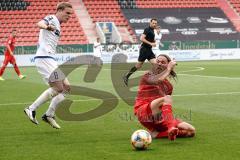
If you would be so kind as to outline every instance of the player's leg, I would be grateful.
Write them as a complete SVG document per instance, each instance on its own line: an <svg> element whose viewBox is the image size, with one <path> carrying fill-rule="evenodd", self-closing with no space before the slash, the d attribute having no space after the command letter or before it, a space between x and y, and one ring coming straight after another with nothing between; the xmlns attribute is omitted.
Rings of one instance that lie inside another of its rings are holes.
<svg viewBox="0 0 240 160"><path fill-rule="evenodd" d="M136 116L137 116L138 120L141 124L143 126L147 129L153 138L155 138L154 134L155 128L154 119L152 115L152 112L150 107L150 103L145 103L141 105L135 112Z"/></svg>
<svg viewBox="0 0 240 160"><path fill-rule="evenodd" d="M20 71L18 65L17 67L16 61L14 57L11 57L10 62L13 66L15 71L20 79L23 79L27 76L22 75Z"/></svg>
<svg viewBox="0 0 240 160"><path fill-rule="evenodd" d="M9 58L5 56L4 60L2 64L2 66L0 70L0 80L3 81L5 80L3 79L2 76L5 70L7 65L8 65L9 61Z"/></svg>
<svg viewBox="0 0 240 160"><path fill-rule="evenodd" d="M138 62L135 64L136 65L132 67L123 77L124 82L127 87L128 85L128 80L131 75L136 71L141 68L144 62L147 58L147 54L148 50L146 48L142 47L140 49L140 53L138 58Z"/></svg>
<svg viewBox="0 0 240 160"><path fill-rule="evenodd" d="M24 109L25 114L26 114L33 123L38 124L38 122L36 118L36 112L37 108L43 104L57 95L59 93L53 88L51 87L47 89L30 105L30 106Z"/></svg>
<svg viewBox="0 0 240 160"><path fill-rule="evenodd" d="M158 98L156 99L151 102L151 107L152 113L154 117L160 117L159 115L161 115L161 117L160 121L159 119L156 119L156 123L162 124L167 126L168 138L171 140L175 140L178 133L178 127L177 129L175 125L174 127L174 117L172 111L172 100L171 96L168 95L160 98Z"/></svg>
<svg viewBox="0 0 240 160"><path fill-rule="evenodd" d="M67 78L65 78L63 82L63 92L59 93L58 95L53 98L48 109L43 117L45 118L42 118L46 121L47 118L50 122L52 120L46 117L50 117L54 118L55 116L55 112L59 104L63 101L64 101L66 95L70 90L70 84ZM49 123L55 128L59 129L60 127L56 122L55 120Z"/></svg>
<svg viewBox="0 0 240 160"><path fill-rule="evenodd" d="M66 92L65 85L64 83L67 81L63 80L61 81L49 82L49 85L53 88L58 92L58 95L53 98L50 104L48 109L44 115L42 116L42 120L48 123L54 128L59 129L61 128L57 123L55 119L55 111L58 105L59 104L65 99L65 95L67 91Z"/></svg>
<svg viewBox="0 0 240 160"><path fill-rule="evenodd" d="M128 85L128 80L131 75L136 71L141 68L144 62L145 61L139 61L124 75L123 78L124 82L127 87Z"/></svg>
<svg viewBox="0 0 240 160"><path fill-rule="evenodd" d="M149 62L153 65L154 65L158 64L156 62L156 56L152 50L149 50L148 53L148 57L147 58Z"/></svg>
<svg viewBox="0 0 240 160"><path fill-rule="evenodd" d="M61 93L63 89L58 89L56 88L61 88L62 83L61 80L56 79L56 87L50 85L50 88L47 89L43 92L41 94L30 106L24 109L24 111L28 117L33 123L38 124L36 117L36 110L43 104L54 97L60 92ZM43 77L45 82L48 83L54 79L49 80L51 79L49 78L53 78L52 74L55 70L56 67L57 69L57 63L52 59L46 59L38 58L40 59L35 59L36 66L38 71L42 77ZM59 85L61 87L58 87L58 81L57 83L58 80L60 84ZM58 78L57 76L56 78Z"/></svg>
<svg viewBox="0 0 240 160"><path fill-rule="evenodd" d="M179 130L178 137L194 137L196 132L195 128L190 124L186 122L182 122L178 124L177 127Z"/></svg>

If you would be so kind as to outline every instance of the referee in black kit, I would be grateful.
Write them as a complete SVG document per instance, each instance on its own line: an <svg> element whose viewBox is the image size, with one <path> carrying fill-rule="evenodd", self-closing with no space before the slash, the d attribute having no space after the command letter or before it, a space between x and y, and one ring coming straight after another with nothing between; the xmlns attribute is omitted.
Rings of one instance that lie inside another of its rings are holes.
<svg viewBox="0 0 240 160"><path fill-rule="evenodd" d="M130 69L130 71L123 76L123 79L126 86L128 85L128 80L131 75L137 70L142 67L143 64L146 59L152 64L155 64L156 62L155 55L152 51L152 47L154 47L156 46L155 39L154 29L157 27L157 19L153 18L150 20L150 24L149 27L145 28L144 32L141 36L140 39L142 43L140 49L140 53L138 59L138 61L135 65L135 66Z"/></svg>

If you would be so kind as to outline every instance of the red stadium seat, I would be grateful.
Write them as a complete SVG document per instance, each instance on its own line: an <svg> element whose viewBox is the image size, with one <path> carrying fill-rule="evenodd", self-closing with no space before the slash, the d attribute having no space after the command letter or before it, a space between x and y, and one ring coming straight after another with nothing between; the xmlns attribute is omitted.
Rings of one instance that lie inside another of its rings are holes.
<svg viewBox="0 0 240 160"><path fill-rule="evenodd" d="M55 12L56 6L58 2L63 1L68 2L68 0L26 0L31 3L29 4L31 5L27 7L27 10L18 10L0 11L0 23L2 19L4 19L4 23L0 25L0 40L4 36L3 33L6 34L8 33L14 28L19 32L17 40L17 45L36 45L38 38L39 30L36 25L37 22L42 19L46 16L50 14L54 14ZM76 35L81 39L85 41L87 41L86 37L79 22L78 23L77 16L73 15L71 19L70 18L69 23L63 25L62 30L62 35L67 35L66 40L70 43L73 39L77 45L78 44L82 42L80 41L75 41L76 39ZM65 43L60 42L63 44Z"/></svg>
<svg viewBox="0 0 240 160"><path fill-rule="evenodd" d="M149 1L141 0L136 0L136 5L137 3L138 8L180 8L199 7L197 8L204 7L204 8L211 7L217 7L218 5L216 1L217 0L203 0L198 3L200 1L183 0L173 0L169 1L165 0L157 0L159 1L153 0L147 0ZM188 5L192 3L194 3L194 5Z"/></svg>

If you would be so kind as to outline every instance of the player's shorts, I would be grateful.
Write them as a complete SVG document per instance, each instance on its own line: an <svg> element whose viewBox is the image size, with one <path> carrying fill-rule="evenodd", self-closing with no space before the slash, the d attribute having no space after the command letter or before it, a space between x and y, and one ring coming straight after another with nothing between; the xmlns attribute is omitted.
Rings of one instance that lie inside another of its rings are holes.
<svg viewBox="0 0 240 160"><path fill-rule="evenodd" d="M156 57L151 48L141 46L140 51L140 53L138 59L139 62L144 62L147 58L148 61L152 59L156 58Z"/></svg>
<svg viewBox="0 0 240 160"><path fill-rule="evenodd" d="M137 117L140 123L150 131L166 132L168 129L167 125L163 120L161 123L157 123L159 122L159 119L161 119L161 115L159 115L160 117L153 117L151 108L150 106L151 102L146 102L148 103L143 103L136 111L135 109L135 114ZM180 123L183 122L179 119L174 119L173 122L172 122L175 127ZM159 118L157 121L156 118Z"/></svg>
<svg viewBox="0 0 240 160"><path fill-rule="evenodd" d="M33 59L35 59L35 63L38 71L42 77L45 82L47 83L52 82L61 81L65 79L65 74L62 72L54 58L49 56L37 56Z"/></svg>
<svg viewBox="0 0 240 160"><path fill-rule="evenodd" d="M160 49L157 49L153 48L152 50L156 57L161 54L161 53Z"/></svg>
<svg viewBox="0 0 240 160"><path fill-rule="evenodd" d="M16 64L16 61L14 56L5 56L3 63L3 65L7 65L8 63L15 64Z"/></svg>
<svg viewBox="0 0 240 160"><path fill-rule="evenodd" d="M101 56L98 56L94 55L90 63L93 64L102 65L103 63L101 59Z"/></svg>
<svg viewBox="0 0 240 160"><path fill-rule="evenodd" d="M101 58L101 54L102 56L101 52L94 52L93 56L100 58Z"/></svg>

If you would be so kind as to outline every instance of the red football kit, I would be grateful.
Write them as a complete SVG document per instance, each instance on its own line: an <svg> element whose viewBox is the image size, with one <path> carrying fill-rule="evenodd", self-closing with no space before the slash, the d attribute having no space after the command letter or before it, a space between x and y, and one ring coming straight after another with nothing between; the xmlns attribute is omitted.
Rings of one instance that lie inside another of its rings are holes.
<svg viewBox="0 0 240 160"><path fill-rule="evenodd" d="M151 131L157 131L161 133L163 133L159 135L163 137L168 135L167 130L168 132L168 128L172 127L176 127L181 121L176 119L174 119L172 112L172 107L169 103L169 105L165 105L159 106L160 111L161 109L161 114L157 116L153 116L152 111L150 106L152 101L158 98L164 97L164 96L172 94L173 88L172 84L166 79L160 83L158 84L149 84L147 79L151 78L152 74L151 73L147 73L141 78L140 82L137 96L134 107L134 112L136 116L137 116L140 123L145 127Z"/></svg>
<svg viewBox="0 0 240 160"><path fill-rule="evenodd" d="M13 53L14 49L15 49L15 41L16 43L15 37L11 36L10 35L6 43L6 48L4 52L5 57L3 62L2 67L0 70L0 76L2 76L3 72L4 74L5 69L9 62L10 63L14 66L14 68L15 70L18 75L22 75L21 74L17 65L16 66L16 61L14 56L10 54L10 52L7 47L8 45Z"/></svg>

